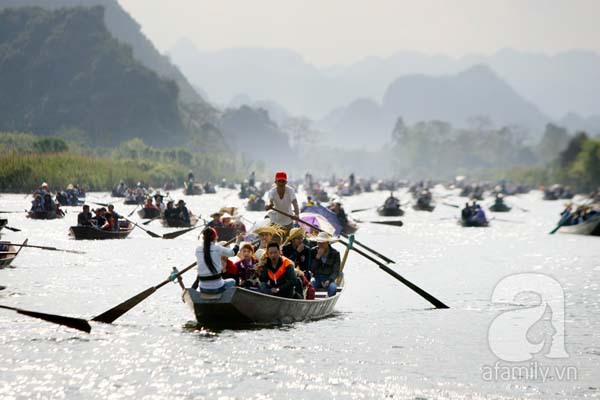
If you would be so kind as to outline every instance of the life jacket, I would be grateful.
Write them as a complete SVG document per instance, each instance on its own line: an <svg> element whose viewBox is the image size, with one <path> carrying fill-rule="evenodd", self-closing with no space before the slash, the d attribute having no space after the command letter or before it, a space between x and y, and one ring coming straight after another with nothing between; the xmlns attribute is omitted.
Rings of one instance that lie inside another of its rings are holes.
<svg viewBox="0 0 600 400"><path fill-rule="evenodd" d="M277 281L284 275L287 268L289 266L293 264L292 261L285 257L281 257L282 259L282 263L280 267L275 271L272 271L269 267L267 271L270 280L274 281L276 285Z"/></svg>

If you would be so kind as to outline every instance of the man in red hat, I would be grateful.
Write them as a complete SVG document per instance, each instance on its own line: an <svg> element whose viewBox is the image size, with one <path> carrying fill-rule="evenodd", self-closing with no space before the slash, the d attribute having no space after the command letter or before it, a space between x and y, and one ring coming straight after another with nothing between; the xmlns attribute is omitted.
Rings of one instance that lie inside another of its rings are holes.
<svg viewBox="0 0 600 400"><path fill-rule="evenodd" d="M293 207L293 214L297 217L299 217L299 208L294 189L287 185L287 173L280 171L275 174L275 187L268 192L268 199L269 203L266 207L267 212L273 208L292 214L292 205ZM269 216L272 222L285 228L288 233L293 225L293 220L290 218L274 211L272 211Z"/></svg>

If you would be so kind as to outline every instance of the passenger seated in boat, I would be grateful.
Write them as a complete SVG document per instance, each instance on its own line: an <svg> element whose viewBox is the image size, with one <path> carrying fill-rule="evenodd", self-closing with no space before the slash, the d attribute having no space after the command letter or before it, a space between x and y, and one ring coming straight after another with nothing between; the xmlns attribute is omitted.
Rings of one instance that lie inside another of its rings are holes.
<svg viewBox="0 0 600 400"><path fill-rule="evenodd" d="M118 228L118 224L115 219L111 213L108 212L104 214L104 218L105 218L107 222L103 228L100 229L108 231L113 231Z"/></svg>
<svg viewBox="0 0 600 400"><path fill-rule="evenodd" d="M238 214L233 217L235 218L232 224L234 228L235 228L237 232L246 233L246 227L242 221L241 220L242 216Z"/></svg>
<svg viewBox="0 0 600 400"><path fill-rule="evenodd" d="M253 247L251 243L246 243L241 246L238 256L240 260L235 264L239 278L239 285L248 288L258 286L258 279L257 269L258 261L255 255Z"/></svg>
<svg viewBox="0 0 600 400"><path fill-rule="evenodd" d="M195 252L197 261L199 287L201 292L210 293L218 293L236 285L235 280L230 278L223 279L222 274L223 270L221 261L221 257L232 257L236 254L233 250L216 243L218 236L214 228L208 227L203 232L203 241L201 245L197 247Z"/></svg>
<svg viewBox="0 0 600 400"><path fill-rule="evenodd" d="M166 207L164 214L163 213L164 218L168 220L176 217L177 211L174 207L174 202L172 201L168 201Z"/></svg>
<svg viewBox="0 0 600 400"><path fill-rule="evenodd" d="M266 252L268 244L274 240L274 235L278 235L279 238L283 234L282 231L273 225L268 226L264 226L256 229L252 232L259 236L260 242L254 247L255 253L259 249L264 249Z"/></svg>
<svg viewBox="0 0 600 400"><path fill-rule="evenodd" d="M298 284L293 262L287 258L281 255L280 245L276 242L270 242L267 247L267 258L264 267L260 276L260 281L259 290L263 293L275 296L289 298L303 298L301 294L296 291Z"/></svg>
<svg viewBox="0 0 600 400"><path fill-rule="evenodd" d="M314 261L313 262L313 280L312 285L317 290L326 289L329 297L334 296L337 290L336 280L340 274L340 253L329 244L335 240L327 232L320 232L315 239L317 243L317 249Z"/></svg>
<svg viewBox="0 0 600 400"><path fill-rule="evenodd" d="M159 194L156 194L154 198L155 202L155 208L159 209L162 212L164 212L166 208L166 206L163 201L163 196Z"/></svg>
<svg viewBox="0 0 600 400"><path fill-rule="evenodd" d="M222 278L226 279L230 278L235 280L236 286L240 286L240 281L239 272L236 264L226 256L221 256L221 264L223 269Z"/></svg>
<svg viewBox="0 0 600 400"><path fill-rule="evenodd" d="M83 208L82 212L78 214L77 221L78 225L81 226L91 226L92 224L92 215L90 211L89 205L84 205Z"/></svg>
<svg viewBox="0 0 600 400"><path fill-rule="evenodd" d="M143 206L143 208L148 209L157 209L157 207L153 204L152 200L153 199L149 197L146 201Z"/></svg>
<svg viewBox="0 0 600 400"><path fill-rule="evenodd" d="M43 199L43 203L44 211L48 213L54 212L56 209L56 207L54 203L50 194L45 194Z"/></svg>
<svg viewBox="0 0 600 400"><path fill-rule="evenodd" d="M341 202L337 201L334 201L330 207L330 210L335 213L341 225L344 227L348 225L348 219L344 209L342 206Z"/></svg>
<svg viewBox="0 0 600 400"><path fill-rule="evenodd" d="M177 204L175 218L182 221L184 224L189 225L190 223L190 217L189 212L186 206L184 200L179 200Z"/></svg>
<svg viewBox="0 0 600 400"><path fill-rule="evenodd" d="M31 211L36 212L43 212L45 211L44 207L44 203L41 195L37 194L32 202L32 204Z"/></svg>
<svg viewBox="0 0 600 400"><path fill-rule="evenodd" d="M310 246L308 240L305 239L305 230L301 227L291 229L291 230L282 248L282 254L286 257L293 261L297 269L303 271L306 278L310 281L312 275L311 271L312 261L314 257L314 250Z"/></svg>
<svg viewBox="0 0 600 400"><path fill-rule="evenodd" d="M295 271L298 279L300 283L303 294L303 298L307 300L314 300L316 291L310 282L310 280L306 278L305 272L296 267Z"/></svg>
<svg viewBox="0 0 600 400"><path fill-rule="evenodd" d="M108 207L108 212L110 212L114 218L118 220L124 218L114 210L114 206L113 204L109 204Z"/></svg>
<svg viewBox="0 0 600 400"><path fill-rule="evenodd" d="M218 212L216 212L212 214L211 213L210 217L213 218L208 224L209 227L222 227L223 225L221 221L221 217L222 213Z"/></svg>
<svg viewBox="0 0 600 400"><path fill-rule="evenodd" d="M468 202L466 202L464 207L461 212L461 219L465 221L471 218L473 214L473 211L470 206Z"/></svg>
<svg viewBox="0 0 600 400"><path fill-rule="evenodd" d="M484 224L488 222L484 211L482 207L478 204L476 205L475 206L475 212L474 216L471 217L472 220L482 224Z"/></svg>
<svg viewBox="0 0 600 400"><path fill-rule="evenodd" d="M389 209L398 209L400 208L400 204L399 199L395 198L392 191L389 197L385 200L384 204L384 208Z"/></svg>
<svg viewBox="0 0 600 400"><path fill-rule="evenodd" d="M105 230L109 227L109 224L105 217L106 209L102 207L95 210L95 217L91 220L95 221L95 224L98 229Z"/></svg>
<svg viewBox="0 0 600 400"><path fill-rule="evenodd" d="M232 221L232 217L229 213L225 212L220 218L222 226L228 228L236 228L236 226Z"/></svg>

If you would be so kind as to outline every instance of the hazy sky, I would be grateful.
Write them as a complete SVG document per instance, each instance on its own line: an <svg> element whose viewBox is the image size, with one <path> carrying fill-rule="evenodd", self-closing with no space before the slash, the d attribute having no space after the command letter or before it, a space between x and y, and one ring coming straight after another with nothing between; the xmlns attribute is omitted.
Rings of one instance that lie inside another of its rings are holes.
<svg viewBox="0 0 600 400"><path fill-rule="evenodd" d="M302 54L308 62L320 65L352 62L369 55L388 56L399 50L413 50L429 53L440 53L457 56L477 52L489 54L506 47L537 52L553 53L570 49L590 49L600 52L600 0L316 0L117 0L141 25L144 32L162 52L166 52L179 38L188 37L202 50L213 50L231 47L276 47L292 49Z"/></svg>

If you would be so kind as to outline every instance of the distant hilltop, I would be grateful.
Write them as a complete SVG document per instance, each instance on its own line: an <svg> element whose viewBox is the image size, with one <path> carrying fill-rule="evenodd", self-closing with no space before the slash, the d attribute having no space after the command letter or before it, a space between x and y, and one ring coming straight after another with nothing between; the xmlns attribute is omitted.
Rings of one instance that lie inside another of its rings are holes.
<svg viewBox="0 0 600 400"><path fill-rule="evenodd" d="M179 88L174 81L166 80L134 59L131 48L113 38L104 23L104 9L100 7L87 8L64 8L51 11L40 8L8 8L0 11L0 49L0 131L20 131L49 134L67 130L82 132L93 144L112 145L134 137L143 137L148 144L161 145L167 136L172 144L183 143L185 135L179 112L178 100Z"/></svg>

